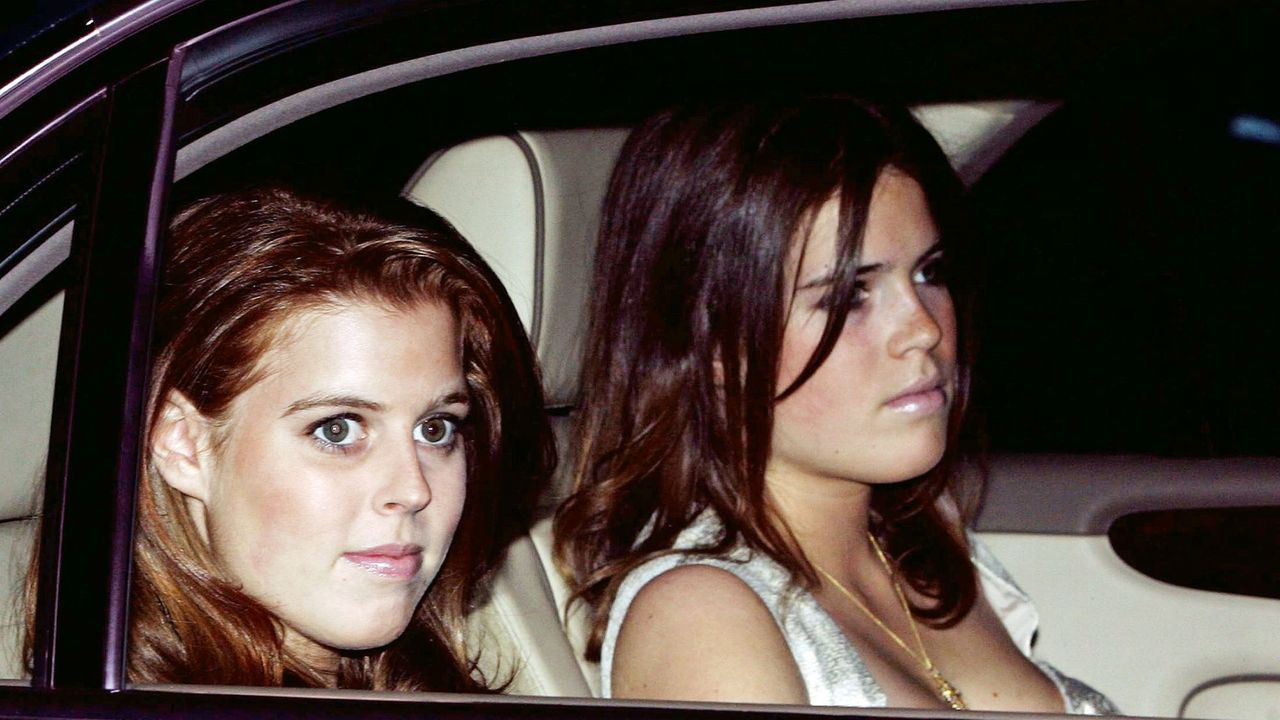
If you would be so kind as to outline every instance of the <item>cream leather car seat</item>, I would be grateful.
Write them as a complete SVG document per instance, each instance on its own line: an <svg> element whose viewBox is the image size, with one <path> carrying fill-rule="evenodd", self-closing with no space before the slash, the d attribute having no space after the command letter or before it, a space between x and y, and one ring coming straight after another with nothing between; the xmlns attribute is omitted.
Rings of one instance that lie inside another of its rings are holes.
<svg viewBox="0 0 1280 720"><path fill-rule="evenodd" d="M550 515L569 490L573 448L567 443L570 411L576 401L578 375L599 213L610 171L628 131L621 129L587 129L515 133L472 140L439 152L427 160L405 189L405 196L440 213L476 246L504 283L530 335L541 363L547 402L560 451L560 466L531 533L513 544L498 575L489 601L472 617L471 640L480 651L482 669L499 677L515 672L509 693L587 697L598 693L598 669L581 658L586 623L580 605L570 617L568 636L561 622L568 589L551 562Z"/></svg>
<svg viewBox="0 0 1280 720"><path fill-rule="evenodd" d="M0 335L0 406L6 410L0 414L0 457L6 458L0 476L0 679L20 678L25 674L20 657L21 639L24 627L21 602L25 575L32 556L33 540L38 523L35 518L38 495L43 483L51 420L59 334L61 325L62 295L58 294Z"/></svg>

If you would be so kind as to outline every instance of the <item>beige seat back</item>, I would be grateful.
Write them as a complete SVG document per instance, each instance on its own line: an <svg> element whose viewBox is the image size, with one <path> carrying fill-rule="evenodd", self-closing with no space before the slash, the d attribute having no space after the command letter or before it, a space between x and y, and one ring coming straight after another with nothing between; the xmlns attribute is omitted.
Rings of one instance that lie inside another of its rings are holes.
<svg viewBox="0 0 1280 720"><path fill-rule="evenodd" d="M20 643L24 625L21 608L24 577L32 556L32 543L37 524L35 517L38 494L43 482L50 427L63 297L58 294L0 336L0 420L0 457L5 458L0 475L0 678L17 678L24 675L20 657Z"/></svg>
<svg viewBox="0 0 1280 720"><path fill-rule="evenodd" d="M429 158L406 188L407 197L440 213L474 244L505 284L538 352L549 408L569 409L574 405L599 212L609 174L628 131L619 128L516 133L477 139L454 146ZM568 491L573 448L566 442L569 419L558 412L552 418L561 452L561 463L552 487L542 505L542 519L527 537L513 545L498 576L490 602L475 617L473 637L481 649L484 668L518 669L511 691L556 695L585 695L598 693L598 669L580 658L585 629L581 611L574 613L567 642L560 620L568 590L551 563L549 513Z"/></svg>
<svg viewBox="0 0 1280 720"><path fill-rule="evenodd" d="M471 140L428 158L406 190L408 197L439 212L470 240L496 271L514 300L539 356L549 405L564 406L574 403L592 260L600 208L610 171L628 131L620 129L589 129L519 133Z"/></svg>

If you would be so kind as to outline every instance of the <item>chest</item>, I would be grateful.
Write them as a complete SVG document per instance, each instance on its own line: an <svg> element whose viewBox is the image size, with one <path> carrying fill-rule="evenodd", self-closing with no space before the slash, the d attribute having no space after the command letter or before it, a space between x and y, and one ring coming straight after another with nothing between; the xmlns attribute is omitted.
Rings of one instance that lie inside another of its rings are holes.
<svg viewBox="0 0 1280 720"><path fill-rule="evenodd" d="M889 605L874 619L862 609L808 596L791 609L785 621L786 631L815 704L861 705L928 708L947 708L942 681L957 689L970 709L1063 713L1063 699L1055 684L1016 647L997 614L982 598L961 622L942 631L917 624L913 631L900 607L895 618ZM942 680L926 669L931 665Z"/></svg>

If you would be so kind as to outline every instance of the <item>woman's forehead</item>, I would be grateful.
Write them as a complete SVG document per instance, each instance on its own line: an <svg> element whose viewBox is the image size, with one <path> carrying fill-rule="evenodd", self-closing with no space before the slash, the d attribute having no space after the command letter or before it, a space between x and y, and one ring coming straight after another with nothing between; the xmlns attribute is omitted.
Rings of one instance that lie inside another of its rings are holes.
<svg viewBox="0 0 1280 720"><path fill-rule="evenodd" d="M913 177L891 166L880 174L870 194L870 203L858 253L859 271L913 264L937 243L937 231L923 189ZM797 287L802 288L829 282L839 260L843 241L840 232L842 201L838 192L830 197L808 215L801 225L791 251L791 264Z"/></svg>
<svg viewBox="0 0 1280 720"><path fill-rule="evenodd" d="M448 346L454 351L450 355L460 355L460 344L457 339L459 328L453 307L443 301L427 298L407 304L382 298L341 296L310 299L278 314L266 322L258 342L260 350L252 368L245 368L248 373L263 377L287 368L300 344L313 342L317 333L332 335L335 318L344 318L342 336L349 338L368 334L369 326L388 321L401 328L412 327L426 331L423 318L429 316L445 323L451 330Z"/></svg>
<svg viewBox="0 0 1280 720"><path fill-rule="evenodd" d="M841 200L839 194L834 194L809 213L802 220L791 249L791 271L795 276L795 282L798 287L810 286L828 279L834 270L839 253L839 231L841 211Z"/></svg>

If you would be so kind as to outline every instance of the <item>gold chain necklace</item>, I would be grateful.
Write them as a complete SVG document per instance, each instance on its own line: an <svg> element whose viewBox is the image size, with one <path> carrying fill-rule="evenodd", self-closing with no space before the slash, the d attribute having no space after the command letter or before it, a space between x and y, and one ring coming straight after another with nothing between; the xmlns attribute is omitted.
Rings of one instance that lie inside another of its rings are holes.
<svg viewBox="0 0 1280 720"><path fill-rule="evenodd" d="M942 675L934 665L926 650L910 608L894 571L873 535L868 531L868 537L879 560L888 574L898 598L905 612L919 652L912 650L902 638L885 623L865 604L829 572L815 563L815 568L912 658L918 662L934 682L941 697L953 708L959 710L968 708L959 691L948 681Z"/></svg>

